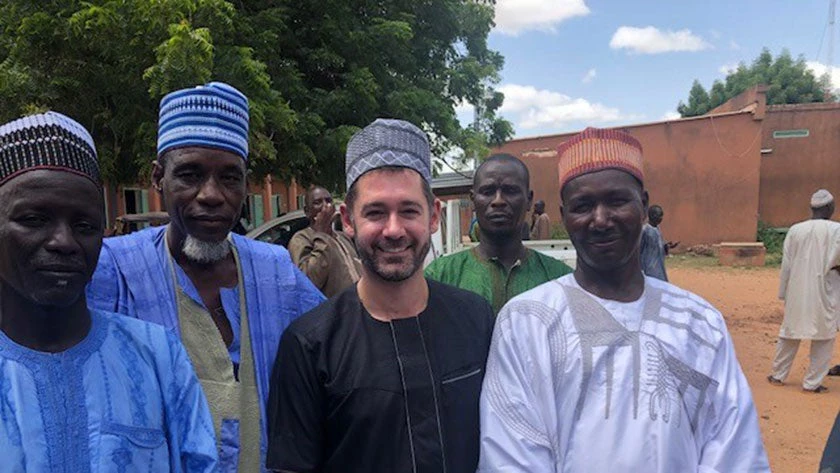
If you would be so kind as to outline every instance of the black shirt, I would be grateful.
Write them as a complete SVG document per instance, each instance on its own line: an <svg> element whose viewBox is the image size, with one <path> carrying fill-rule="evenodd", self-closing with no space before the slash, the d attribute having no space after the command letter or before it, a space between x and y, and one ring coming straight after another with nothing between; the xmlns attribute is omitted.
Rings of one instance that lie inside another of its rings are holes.
<svg viewBox="0 0 840 473"><path fill-rule="evenodd" d="M342 473L473 473L477 467L479 447L479 396L492 333L493 313L487 302L477 294L428 280L429 300L426 309L416 317L386 322L373 319L360 302L354 285L292 323L283 334L271 381L268 411L269 431L268 468L297 472Z"/></svg>

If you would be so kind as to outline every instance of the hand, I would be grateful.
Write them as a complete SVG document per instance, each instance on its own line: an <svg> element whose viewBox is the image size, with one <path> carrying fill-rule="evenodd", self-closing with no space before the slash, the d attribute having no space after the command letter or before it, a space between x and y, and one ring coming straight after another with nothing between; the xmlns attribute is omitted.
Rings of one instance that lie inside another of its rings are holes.
<svg viewBox="0 0 840 473"><path fill-rule="evenodd" d="M312 228L317 231L331 235L333 234L332 225L332 221L335 211L332 203L325 203L322 209L313 219Z"/></svg>
<svg viewBox="0 0 840 473"><path fill-rule="evenodd" d="M679 241L675 242L670 242L670 241L666 243L666 246L670 249L672 249L678 246L680 243Z"/></svg>

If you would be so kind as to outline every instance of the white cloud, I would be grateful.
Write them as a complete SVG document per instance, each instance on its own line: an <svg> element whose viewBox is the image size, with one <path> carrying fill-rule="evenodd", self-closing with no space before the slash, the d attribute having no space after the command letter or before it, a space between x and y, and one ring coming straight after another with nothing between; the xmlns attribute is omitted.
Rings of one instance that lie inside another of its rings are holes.
<svg viewBox="0 0 840 473"><path fill-rule="evenodd" d="M728 63L730 64L725 64L719 67L718 71L723 75L726 76L736 71L739 65L736 63Z"/></svg>
<svg viewBox="0 0 840 473"><path fill-rule="evenodd" d="M740 50L741 48L741 46L736 41L732 40L729 43L729 45L730 49L735 50Z"/></svg>
<svg viewBox="0 0 840 473"><path fill-rule="evenodd" d="M558 24L570 18L589 15L590 11L583 0L496 0L495 15L496 31L509 35L516 35L527 30L536 30L553 32Z"/></svg>
<svg viewBox="0 0 840 473"><path fill-rule="evenodd" d="M840 67L831 67L830 69L824 64L814 61L807 61L806 66L812 70L818 80L827 72L829 72L832 90L840 89Z"/></svg>
<svg viewBox="0 0 840 473"><path fill-rule="evenodd" d="M587 84L591 82L595 78L597 74L596 69L593 68L588 70L582 79L582 83Z"/></svg>
<svg viewBox="0 0 840 473"><path fill-rule="evenodd" d="M681 118L681 114L675 111L667 111L662 115L661 120L675 120Z"/></svg>
<svg viewBox="0 0 840 473"><path fill-rule="evenodd" d="M695 52L713 47L701 37L686 29L675 31L662 31L652 26L648 26L643 28L627 26L622 26L617 29L610 42L610 47L614 49L627 49L634 53L645 54L656 54L670 52Z"/></svg>
<svg viewBox="0 0 840 473"><path fill-rule="evenodd" d="M497 89L505 94L505 101L499 112L514 123L518 131L523 130L545 128L559 128L576 122L597 123L613 122L619 120L634 118L623 114L616 108L610 107L597 103L590 102L582 98L573 98L558 92L536 88L531 86L512 84L506 84Z"/></svg>

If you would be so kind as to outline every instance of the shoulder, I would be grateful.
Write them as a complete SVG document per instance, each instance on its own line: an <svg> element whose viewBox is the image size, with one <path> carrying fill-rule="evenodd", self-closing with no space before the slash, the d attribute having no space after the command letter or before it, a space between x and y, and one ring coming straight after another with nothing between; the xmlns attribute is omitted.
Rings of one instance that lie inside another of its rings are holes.
<svg viewBox="0 0 840 473"><path fill-rule="evenodd" d="M574 270L564 262L560 260L532 249L528 248L529 258L532 257L537 259L547 270L550 277L555 278L571 273Z"/></svg>
<svg viewBox="0 0 840 473"><path fill-rule="evenodd" d="M286 260L291 261L288 250L284 246L259 241L232 233L231 238L239 253L246 252L253 258L258 259L270 258L268 259Z"/></svg>
<svg viewBox="0 0 840 473"><path fill-rule="evenodd" d="M133 248L149 244L153 244L157 239L162 237L166 230L167 226L161 226L157 227L152 227L145 229L126 235L103 238L103 250L112 250L119 251L128 248Z"/></svg>
<svg viewBox="0 0 840 473"><path fill-rule="evenodd" d="M662 280L645 276L646 290L652 289L662 295L659 299L661 312L670 312L670 317L677 317L684 318L687 325L692 326L697 330L697 334L715 344L719 343L727 329L725 320L721 312L701 296Z"/></svg>
<svg viewBox="0 0 840 473"><path fill-rule="evenodd" d="M340 293L314 307L293 321L285 331L284 336L294 337L306 344L316 343L323 340L336 330L338 325L349 323L354 313L360 312L360 304L355 285L351 285Z"/></svg>
<svg viewBox="0 0 840 473"><path fill-rule="evenodd" d="M312 239L315 232L311 227L307 227L300 230L294 233L294 234L289 241L290 246L293 242L298 244L306 242Z"/></svg>
<svg viewBox="0 0 840 473"><path fill-rule="evenodd" d="M145 358L159 359L166 353L171 353L170 349L174 343L179 343L177 336L168 330L164 326L134 318L110 312L92 309L91 312L95 317L99 317L107 326L106 333L114 337L123 345L128 344Z"/></svg>
<svg viewBox="0 0 840 473"><path fill-rule="evenodd" d="M425 270L426 274L437 279L444 277L454 269L461 267L469 261L472 257L472 249L466 249L453 254L443 256L437 258L429 264Z"/></svg>
<svg viewBox="0 0 840 473"><path fill-rule="evenodd" d="M503 308L499 315L501 319L502 312L506 312L510 315L516 314L517 317L525 317L542 314L548 311L552 313L560 313L564 311L568 305L565 292L564 287L573 284L573 274L571 272L535 287L516 296L509 301Z"/></svg>
<svg viewBox="0 0 840 473"><path fill-rule="evenodd" d="M466 290L444 283L429 279L426 279L429 287L430 298L441 299L448 304L452 304L460 306L468 306L481 303L487 304L486 300L482 297L474 292Z"/></svg>
<svg viewBox="0 0 840 473"><path fill-rule="evenodd" d="M446 316L454 326L467 327L468 331L476 330L487 333L491 331L494 318L494 312L488 301L476 293L430 279L426 279L429 289L429 308L433 309L435 313Z"/></svg>

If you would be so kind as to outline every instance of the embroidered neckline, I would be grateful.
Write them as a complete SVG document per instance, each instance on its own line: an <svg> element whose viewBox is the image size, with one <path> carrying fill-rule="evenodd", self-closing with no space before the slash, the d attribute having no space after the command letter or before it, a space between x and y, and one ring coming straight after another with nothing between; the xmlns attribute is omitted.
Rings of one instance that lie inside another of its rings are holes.
<svg viewBox="0 0 840 473"><path fill-rule="evenodd" d="M90 310L91 324L90 330L83 340L74 346L61 352L52 353L35 350L18 344L9 338L4 332L0 330L0 353L9 358L18 360L30 367L35 363L54 363L64 360L77 359L82 363L94 352L100 348L105 337L107 324L104 315L95 310Z"/></svg>

